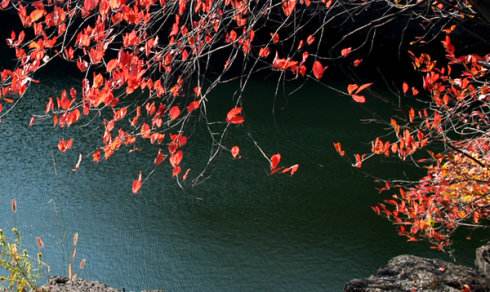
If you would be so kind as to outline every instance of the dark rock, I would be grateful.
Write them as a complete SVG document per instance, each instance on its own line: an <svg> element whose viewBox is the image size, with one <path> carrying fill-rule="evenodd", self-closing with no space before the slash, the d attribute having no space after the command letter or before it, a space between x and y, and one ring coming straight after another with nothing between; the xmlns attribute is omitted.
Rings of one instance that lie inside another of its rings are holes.
<svg viewBox="0 0 490 292"><path fill-rule="evenodd" d="M469 289L473 292L482 291L490 291L489 287L483 275L471 268L458 265L436 259L430 259L409 255L401 255L390 260L386 266L379 269L376 274L366 279L355 279L346 284L345 291L352 292L359 292L364 291L368 292L391 291L441 291L450 292L463 291L463 289Z"/></svg>
<svg viewBox="0 0 490 292"><path fill-rule="evenodd" d="M54 278L50 278L48 282L49 283L61 284L65 284L67 283L69 279L66 277L52 277Z"/></svg>
<svg viewBox="0 0 490 292"><path fill-rule="evenodd" d="M120 292L120 290L113 288L111 288L104 284L94 281L88 281L80 279L70 280L65 277L50 277L47 284L41 287L40 291L59 292Z"/></svg>
<svg viewBox="0 0 490 292"><path fill-rule="evenodd" d="M475 263L476 269L486 278L487 284L490 288L490 243L488 243L488 244L481 247L476 250L476 254Z"/></svg>

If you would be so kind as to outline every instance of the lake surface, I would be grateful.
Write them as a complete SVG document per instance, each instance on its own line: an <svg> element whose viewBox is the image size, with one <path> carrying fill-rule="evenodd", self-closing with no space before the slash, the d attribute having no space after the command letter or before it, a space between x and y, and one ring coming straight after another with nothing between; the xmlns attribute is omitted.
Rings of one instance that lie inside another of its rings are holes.
<svg viewBox="0 0 490 292"><path fill-rule="evenodd" d="M168 168L160 169L144 184L141 195L131 195L131 183L139 171L150 168L154 153L152 149L138 153L126 154L122 152L109 161L96 165L86 160L77 173L71 170L80 153L93 149L99 133L85 129L83 137L76 136L74 149L65 155L56 150L58 138L69 135L45 122L28 129L29 115L43 111L46 96L58 94L59 90L72 81L54 77L30 90L22 103L0 125L1 136L0 143L0 220L2 229L17 225L23 234L25 245L35 251L35 236L42 236L46 245L45 259L51 267L51 274L66 274L72 233L80 233L78 259L87 258L87 267L78 274L83 278L103 281L111 286L133 290L156 288L175 291L340 291L347 280L371 274L391 257L403 253L444 257L429 250L426 245L409 243L398 237L390 223L372 213L369 206L382 199L372 181L335 154L331 145L333 141L343 141L346 149L368 149L367 141L382 130L380 126L359 124L359 118L369 117L368 112L345 97L311 83L292 96L278 98L272 113L274 87L269 83L253 83L246 94L247 118L246 127L238 127L227 143L241 145L243 159L234 161L226 153L219 158L206 181L194 188L180 189L168 174ZM268 153L282 152L285 164L301 163L300 171L293 177L268 175L268 164L259 154L246 135L248 130ZM200 169L209 152L208 140L198 130L191 141L190 154L185 163L193 169ZM464 233L456 243L456 260L469 264L473 261L473 248L481 242L461 240L469 233ZM372 162L366 168L388 174L398 167L392 163ZM214 102L231 99L232 85L218 89L213 98ZM9 203L15 197L19 206L17 213L11 214ZM217 117L226 115L226 107L215 109Z"/></svg>

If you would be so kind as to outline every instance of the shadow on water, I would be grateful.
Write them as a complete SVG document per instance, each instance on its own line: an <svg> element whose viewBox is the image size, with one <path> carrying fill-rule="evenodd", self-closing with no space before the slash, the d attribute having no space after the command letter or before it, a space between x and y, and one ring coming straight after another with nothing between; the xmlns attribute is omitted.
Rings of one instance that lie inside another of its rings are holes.
<svg viewBox="0 0 490 292"><path fill-rule="evenodd" d="M391 257L401 253L412 253L425 256L443 256L432 252L424 245L409 244L397 237L391 225L371 212L369 206L382 198L376 192L372 181L353 169L335 154L331 146L333 141L343 141L347 148L362 149L367 146L366 142L382 129L371 125L361 125L358 120L367 114L349 99L310 84L296 94L276 101L276 111L272 115L273 89L266 83L253 83L245 98L247 109L247 128L237 128L227 143L240 145L243 159L234 161L225 153L216 162L208 180L196 187L181 190L169 176L168 169L159 170L146 182L140 195L130 195L130 184L140 169L146 169L153 159L154 149L135 154L118 154L112 159L99 165L86 161L78 173L71 171L79 152L90 151L98 134L97 130L75 140L75 149L65 155L56 151L57 139L67 134L44 123L29 129L27 125L31 113L41 111L45 102L31 102L43 96L54 95L70 81L54 78L30 90L24 102L0 124L2 134L0 160L2 190L0 194L2 227L16 225L24 232L26 245L34 249L34 236L42 235L46 244L46 260L52 267L51 274L65 273L68 257L70 237L73 232L80 232L79 258L87 258L88 264L81 277L103 281L113 286L135 290L145 288L164 288L170 291L202 290L207 291L275 291L279 290L316 291L340 291L347 280L368 275ZM301 170L293 177L268 175L267 164L246 136L246 131L252 133L254 137L270 154L280 151L286 164L301 163ZM198 129L193 137L185 163L193 169L201 168L209 152L208 137ZM231 87L223 87L212 97L223 105L213 109L215 116L225 115ZM459 251L456 258L463 263L472 262L474 244L459 240L456 245ZM13 216L8 210L8 201L15 197L18 202L18 212ZM370 169L381 169L394 166L374 162Z"/></svg>

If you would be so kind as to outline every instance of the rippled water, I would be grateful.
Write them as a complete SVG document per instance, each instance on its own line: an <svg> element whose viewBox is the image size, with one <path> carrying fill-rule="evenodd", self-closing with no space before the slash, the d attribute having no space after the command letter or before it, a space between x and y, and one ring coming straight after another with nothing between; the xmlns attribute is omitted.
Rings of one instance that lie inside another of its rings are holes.
<svg viewBox="0 0 490 292"><path fill-rule="evenodd" d="M369 205L381 199L374 189L374 184L333 152L331 144L334 140L344 141L345 148L364 149L364 142L381 130L378 126L360 124L359 119L368 115L347 98L310 84L294 95L276 100L275 114L272 110L274 88L265 83L253 83L246 96L248 109L247 128L236 130L232 143L241 145L243 159L235 162L226 154L218 160L209 179L196 188L181 190L168 175L168 169L158 171L144 186L140 196L130 194L130 184L140 169L146 169L151 163L154 153L153 149L131 154L118 154L111 160L98 165L86 161L77 173L71 171L79 152L92 149L97 132L84 131L84 137L76 138L74 151L63 155L56 150L57 139L66 134L46 123L28 129L29 114L42 111L44 103L37 102L40 96L54 95L71 81L55 77L29 91L25 101L1 123L0 156L0 221L3 228L15 225L23 232L26 245L34 250L34 236L43 236L46 246L46 261L52 266L51 274L66 274L71 234L80 233L79 258L87 258L87 268L80 272L80 277L103 281L115 287L137 290L144 288L162 288L171 291L340 291L347 280L368 275L391 257L401 253L438 256L423 245L410 244L397 237L391 225L371 212ZM300 171L293 177L267 176L267 162L260 157L245 134L249 130L266 150L272 153L281 152L286 162L302 164ZM206 137L198 129L193 138L189 166L198 170L207 156L209 144ZM457 260L466 263L472 262L475 243L457 241ZM397 167L392 164L372 163L367 169L388 173ZM215 93L214 100L230 101L230 88L224 87ZM9 210L9 200L17 198L18 211L14 216ZM224 115L226 109L215 108L216 114Z"/></svg>

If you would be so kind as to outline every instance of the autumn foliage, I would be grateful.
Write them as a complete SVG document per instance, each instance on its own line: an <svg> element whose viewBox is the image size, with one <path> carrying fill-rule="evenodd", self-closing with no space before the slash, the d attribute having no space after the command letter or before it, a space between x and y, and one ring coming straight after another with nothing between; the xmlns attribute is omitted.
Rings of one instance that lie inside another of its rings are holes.
<svg viewBox="0 0 490 292"><path fill-rule="evenodd" d="M354 166L360 168L367 159L377 155L398 157L403 160L416 160L427 167L427 177L417 182L404 184L386 181L384 190L396 191L392 199L372 208L378 213L382 213L400 227L400 234L411 238L426 237L441 249L449 244L449 235L461 224L477 224L488 217L488 124L489 88L487 82L489 56L470 55L458 56L450 38L453 29L448 23L476 16L469 1L438 1L292 0L270 1L228 0L52 0L24 1L2 0L0 6L2 10L14 10L24 27L10 33L7 43L15 52L18 62L14 68L1 70L0 111L2 116L10 111L32 83L39 83L34 74L57 58L72 64L82 75L79 87L66 88L56 96L46 98L45 113L33 116L29 124L34 127L39 121L48 121L56 127L66 129L85 120L102 126L104 130L100 141L91 152L79 156L76 170L87 157L97 163L108 159L122 149L133 151L137 143L146 142L155 146L155 156L151 168L137 173L132 183L132 193L139 193L151 169L167 165L179 184L192 175L194 184L205 176L206 169L221 152L228 152L231 159L241 158L240 145L223 145L227 132L246 123L246 110L242 103L244 89L253 73L265 70L273 71L280 81L307 78L323 83L328 77L328 68L339 63L355 68L363 64L362 48L368 45L377 28L400 18L414 19L427 30L444 26L446 35L443 44L448 59L440 64L428 54L412 55L415 69L423 73L423 85L410 85L406 82L400 85L403 95L428 101L427 107L408 109L406 118L390 120L392 139L375 138L370 153L354 154ZM190 139L186 130L199 116L208 124L212 145L209 162L205 168L194 174L185 166L186 148ZM218 122L207 121L208 95L219 85L238 78L240 84L231 99L233 103ZM332 44L323 36L329 25L338 19L359 16L360 23L353 22L351 31ZM281 154L269 154L258 148L267 161L270 174L294 175L300 169L298 164L284 164ZM368 102L367 92L374 87L371 80L348 84L344 94L357 105ZM67 152L78 143L75 137L61 137L57 146L61 152ZM348 155L339 142L334 142L335 150L343 157ZM414 38L413 43L425 43L426 33ZM417 156L420 151L429 154L424 159ZM437 151L433 148L442 146L445 150ZM323 53L326 45L330 53Z"/></svg>
<svg viewBox="0 0 490 292"><path fill-rule="evenodd" d="M392 118L390 122L392 139L377 138L373 141L370 154L357 155L357 164L373 156L395 157L404 161L411 160L418 166L426 169L426 176L415 182L396 180L386 180L380 191L392 193L391 198L372 208L376 213L384 215L398 226L399 234L413 241L422 238L428 239L437 250L447 250L451 242L451 236L458 227L485 227L485 221L489 219L490 212L490 86L488 79L490 64L490 54L483 56L473 54L458 56L451 40L452 27L446 31L442 43L446 53L446 61L440 63L423 53L418 56L412 54L414 68L422 74L423 95L430 98L429 102L421 96L419 100L428 105L417 109L409 108L405 117L398 119ZM402 93L407 98L417 99L419 92L417 88L405 82L401 85Z"/></svg>

